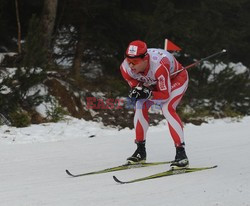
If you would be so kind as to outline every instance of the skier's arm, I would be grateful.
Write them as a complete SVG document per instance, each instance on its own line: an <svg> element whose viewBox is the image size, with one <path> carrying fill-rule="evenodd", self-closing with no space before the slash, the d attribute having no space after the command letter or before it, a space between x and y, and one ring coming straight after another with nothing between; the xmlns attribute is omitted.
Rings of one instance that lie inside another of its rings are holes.
<svg viewBox="0 0 250 206"><path fill-rule="evenodd" d="M132 88L136 87L139 83L139 81L135 79L132 78L126 71L122 66L120 66L120 70L123 77L128 83L131 88Z"/></svg>
<svg viewBox="0 0 250 206"><path fill-rule="evenodd" d="M155 75L155 76L157 80L156 91L153 91L152 94L152 100L167 100L169 97L171 91L171 87L170 76L168 68L164 65L161 65L158 69Z"/></svg>

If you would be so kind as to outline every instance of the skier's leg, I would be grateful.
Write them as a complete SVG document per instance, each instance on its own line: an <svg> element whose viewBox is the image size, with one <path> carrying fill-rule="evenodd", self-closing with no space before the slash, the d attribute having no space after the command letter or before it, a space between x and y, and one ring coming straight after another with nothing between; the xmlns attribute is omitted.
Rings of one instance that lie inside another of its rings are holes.
<svg viewBox="0 0 250 206"><path fill-rule="evenodd" d="M174 142L176 149L176 154L174 162L170 165L173 169L187 167L189 163L188 158L187 158L184 146L185 145L184 140L183 124L179 116L176 112L176 108L179 103L181 100L187 88L188 84L188 78L187 73L184 69L184 72L181 72L176 78L171 81L172 85L173 85L169 100L165 103L162 106L162 110L165 117L167 119L170 132L172 138Z"/></svg>
<svg viewBox="0 0 250 206"><path fill-rule="evenodd" d="M176 108L179 103L181 100L187 88L188 84L188 78L187 73L184 69L184 71L180 73L177 77L172 80L171 83L173 85L171 93L169 99L166 103L162 104L162 110L163 114L167 120L171 136L174 142L176 147L178 147L184 145L184 138L183 125L181 120L179 116L176 112Z"/></svg>
<svg viewBox="0 0 250 206"><path fill-rule="evenodd" d="M146 138L146 134L149 126L149 122L148 111L151 106L152 106L153 102L148 100L147 101L143 100L140 100L136 102L134 120L134 126L136 134L136 142L141 142L145 140Z"/></svg>
<svg viewBox="0 0 250 206"><path fill-rule="evenodd" d="M146 134L149 126L149 122L148 111L153 102L152 102L148 100L147 101L143 100L140 100L136 102L134 120L134 124L136 135L135 143L137 144L137 148L133 155L131 157L127 158L128 162L128 163L135 164L140 162L144 162L146 159L146 150L145 146Z"/></svg>

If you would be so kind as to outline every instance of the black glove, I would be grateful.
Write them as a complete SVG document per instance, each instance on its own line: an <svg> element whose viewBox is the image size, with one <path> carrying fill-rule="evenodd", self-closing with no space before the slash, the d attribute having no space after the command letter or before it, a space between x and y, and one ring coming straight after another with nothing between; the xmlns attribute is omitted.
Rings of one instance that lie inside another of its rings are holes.
<svg viewBox="0 0 250 206"><path fill-rule="evenodd" d="M128 97L129 95L129 98L137 100L140 99L147 99L151 98L152 94L152 91L148 88L144 86L140 87L142 86L138 86L134 88L130 91Z"/></svg>

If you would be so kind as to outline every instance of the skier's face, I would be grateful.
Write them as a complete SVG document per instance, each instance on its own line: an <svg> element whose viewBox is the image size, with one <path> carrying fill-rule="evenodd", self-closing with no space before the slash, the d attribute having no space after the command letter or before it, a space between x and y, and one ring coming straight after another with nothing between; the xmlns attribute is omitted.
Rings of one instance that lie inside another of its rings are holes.
<svg viewBox="0 0 250 206"><path fill-rule="evenodd" d="M137 58L131 59L133 58L126 58L126 59L128 63L130 68L131 68L132 72L138 74L136 73L144 72L145 68L146 70L147 64L147 59Z"/></svg>

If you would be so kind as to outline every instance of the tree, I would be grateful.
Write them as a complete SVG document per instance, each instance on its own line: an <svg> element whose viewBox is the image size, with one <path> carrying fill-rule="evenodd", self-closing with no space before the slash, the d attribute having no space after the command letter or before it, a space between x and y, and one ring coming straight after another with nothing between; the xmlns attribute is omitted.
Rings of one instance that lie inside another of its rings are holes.
<svg viewBox="0 0 250 206"><path fill-rule="evenodd" d="M79 80L80 76L80 71L83 57L83 53L85 48L85 39L84 41L85 29L84 24L80 24L79 27L78 31L77 40L75 51L74 60L73 59L73 64L71 72L72 76L77 80Z"/></svg>
<svg viewBox="0 0 250 206"><path fill-rule="evenodd" d="M95 58L100 60L101 54L104 50L109 49L114 45L108 38L113 37L112 24L110 21L112 18L109 17L113 15L113 10L117 8L115 4L117 4L117 1L113 0L106 2L99 0L65 0L65 8L63 17L62 22L60 28L66 27L70 25L73 29L73 32L70 33L71 37L68 46L72 47L73 45L74 48L71 73L74 78L77 79L80 77L80 72L83 62L91 62ZM117 19L113 18L113 21Z"/></svg>
<svg viewBox="0 0 250 206"><path fill-rule="evenodd" d="M58 0L44 0L44 5L41 19L42 19L43 37L43 44L46 50L47 48L48 52L49 58L51 54L51 46L54 28L55 26L55 21L57 13L57 8ZM50 58L49 59L50 61Z"/></svg>

